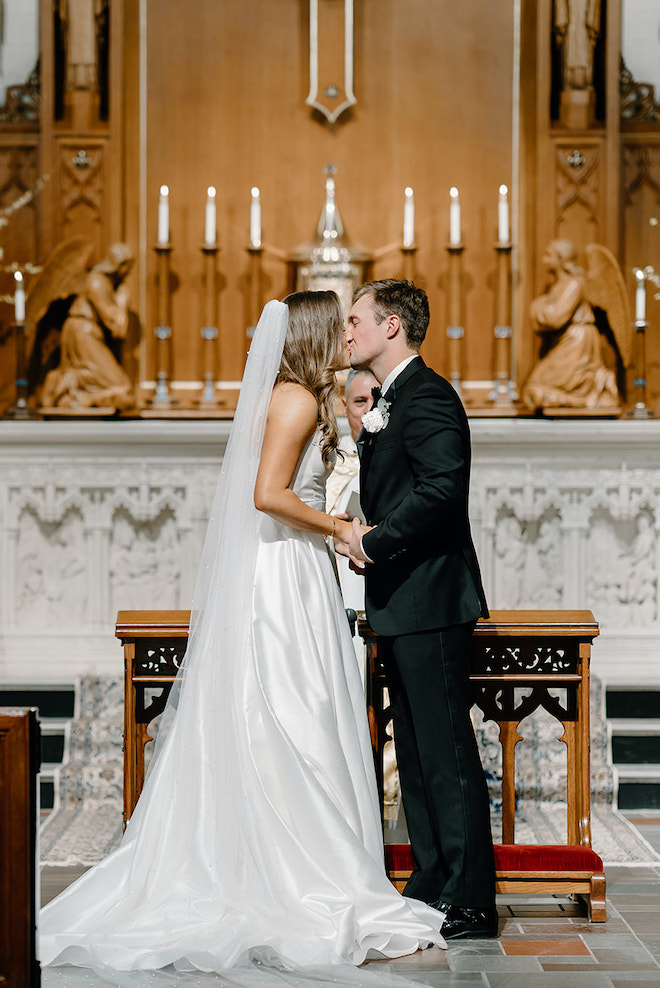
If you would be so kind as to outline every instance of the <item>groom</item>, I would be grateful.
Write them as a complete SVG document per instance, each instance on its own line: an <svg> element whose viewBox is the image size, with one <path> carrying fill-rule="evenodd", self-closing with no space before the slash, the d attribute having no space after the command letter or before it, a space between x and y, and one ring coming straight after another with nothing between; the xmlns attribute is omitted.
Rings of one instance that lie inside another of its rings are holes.
<svg viewBox="0 0 660 988"><path fill-rule="evenodd" d="M370 626L379 636L379 654L387 674L403 800L415 867L404 894L427 902L447 913L442 932L446 939L497 937L494 864L487 788L470 718L469 668L472 632L477 618L488 613L468 519L470 441L467 417L453 386L426 366L418 353L429 323L427 294L410 282L391 280L369 282L356 291L345 334L352 367L371 370L381 385L359 437L361 502L368 525L362 527L355 518L350 553L366 568L366 611Z"/></svg>

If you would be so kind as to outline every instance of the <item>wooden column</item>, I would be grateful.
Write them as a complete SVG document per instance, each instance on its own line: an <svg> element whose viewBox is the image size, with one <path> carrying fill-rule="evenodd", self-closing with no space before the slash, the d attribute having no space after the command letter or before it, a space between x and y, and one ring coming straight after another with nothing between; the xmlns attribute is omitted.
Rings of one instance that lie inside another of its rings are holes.
<svg viewBox="0 0 660 988"><path fill-rule="evenodd" d="M39 963L36 959L37 871L36 853L38 772L40 767L40 731L36 710L31 708L0 708L0 916L0 984L20 988L36 988L41 984Z"/></svg>

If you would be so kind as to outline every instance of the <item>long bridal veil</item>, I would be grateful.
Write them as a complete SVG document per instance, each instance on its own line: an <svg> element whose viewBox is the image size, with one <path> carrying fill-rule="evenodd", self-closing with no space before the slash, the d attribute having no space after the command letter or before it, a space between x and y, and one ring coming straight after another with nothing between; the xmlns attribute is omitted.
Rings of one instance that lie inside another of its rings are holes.
<svg viewBox="0 0 660 988"><path fill-rule="evenodd" d="M288 323L288 306L273 299L265 305L255 331L248 355L231 433L221 467L198 570L192 605L188 647L181 669L173 686L159 727L155 750L148 776L153 772L171 728L174 715L188 687L188 679L194 677L196 685L218 697L231 694L237 672L244 663L245 650L251 629L251 603L258 537L258 514L254 504L254 491L270 398L281 360Z"/></svg>

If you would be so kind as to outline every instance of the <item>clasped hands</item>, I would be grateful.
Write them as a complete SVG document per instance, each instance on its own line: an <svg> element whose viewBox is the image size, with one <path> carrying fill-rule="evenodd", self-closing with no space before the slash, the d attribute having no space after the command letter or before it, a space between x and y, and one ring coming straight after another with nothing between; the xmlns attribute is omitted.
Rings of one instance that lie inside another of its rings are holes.
<svg viewBox="0 0 660 988"><path fill-rule="evenodd" d="M363 526L357 518L353 518L350 527L342 525L340 529L335 531L334 546L337 553L345 556L349 559L351 569L359 573L363 573L367 558L363 552L361 542L363 536L375 526ZM338 519L349 521L349 516L345 514L338 514Z"/></svg>

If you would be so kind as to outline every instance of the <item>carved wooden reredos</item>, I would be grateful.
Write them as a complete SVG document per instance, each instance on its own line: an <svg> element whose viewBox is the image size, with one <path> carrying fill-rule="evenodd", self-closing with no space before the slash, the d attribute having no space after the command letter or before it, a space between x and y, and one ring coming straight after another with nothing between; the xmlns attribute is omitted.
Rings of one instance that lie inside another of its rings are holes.
<svg viewBox="0 0 660 988"><path fill-rule="evenodd" d="M38 6L39 59L20 85L8 89L0 113L0 215L23 195L29 200L0 226L0 295L12 292L11 264L20 265L30 288L30 264L41 264L59 243L82 234L94 243L96 264L112 242L126 241L137 255L128 283L139 324L124 342L122 359L143 405L151 395L157 368L155 330L159 319L157 235L159 187L170 189L171 381L183 407L199 398L208 355L201 331L209 323L208 278L215 278L218 330L216 375L230 409L235 399L257 305L292 288L290 254L313 241L324 194L324 167L331 161L348 245L372 255L374 278L412 273L431 296L432 326L423 353L434 368L448 374L449 187L459 188L461 206L463 343L461 372L467 398L486 396L493 378L494 327L498 320L498 186L508 185L511 205L514 377L520 386L538 357L538 343L529 320L529 302L544 289L543 250L552 238L572 239L580 252L590 241L604 244L617 256L633 299L633 266L660 265L660 176L660 114L657 95L622 62L622 0L568 3L559 0L315 0L195 0L33 0ZM660 396L660 306L649 284L647 348L648 403L653 408ZM13 400L12 306L0 304L0 414ZM218 251L214 271L203 250L206 191L216 187ZM404 188L415 189L414 252L402 253ZM262 250L250 255L250 188L261 190Z"/></svg>

